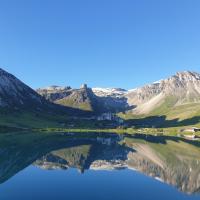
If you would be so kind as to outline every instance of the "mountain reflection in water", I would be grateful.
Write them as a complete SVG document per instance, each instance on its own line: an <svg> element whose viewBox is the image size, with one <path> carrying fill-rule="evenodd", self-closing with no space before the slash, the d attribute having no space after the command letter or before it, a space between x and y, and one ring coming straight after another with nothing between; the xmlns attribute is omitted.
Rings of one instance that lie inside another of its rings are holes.
<svg viewBox="0 0 200 200"><path fill-rule="evenodd" d="M184 139L169 137L159 137L140 135L141 136L136 136L109 134L78 134L72 135L62 134L62 135L43 133L19 133L17 134L0 134L0 183L2 184L19 172L31 164L46 170L52 170L59 169L66 170L70 168L77 168L82 174L86 170L120 170L128 168L136 170L142 173L174 186L179 190L188 194L200 192L200 143L197 141L188 141Z"/></svg>

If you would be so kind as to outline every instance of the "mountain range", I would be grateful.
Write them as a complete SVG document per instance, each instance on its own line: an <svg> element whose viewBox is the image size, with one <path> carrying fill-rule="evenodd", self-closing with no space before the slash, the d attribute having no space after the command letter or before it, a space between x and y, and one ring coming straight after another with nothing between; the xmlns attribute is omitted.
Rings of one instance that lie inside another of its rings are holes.
<svg viewBox="0 0 200 200"><path fill-rule="evenodd" d="M64 87L56 86L51 86L44 88L40 88L35 91L11 74L0 68L0 104L1 116L6 117L2 114L19 113L33 113L36 117L45 113L45 116L49 115L53 116L74 117L98 116L104 113L114 113L125 119L135 119L156 116L164 116L169 120L184 120L195 117L200 115L200 74L195 72L186 71L177 73L177 74L170 77L136 89L128 90L117 88L89 88L85 83L78 89L74 89L69 86Z"/></svg>
<svg viewBox="0 0 200 200"><path fill-rule="evenodd" d="M50 87L42 89L37 90L37 92L46 98L51 100L52 102L59 103L65 105L81 108L83 102L87 103L88 110L96 110L91 108L91 104L96 105L98 104L100 108L100 111L115 112L125 112L129 114L125 116L158 116L165 115L169 116L169 119L182 119L182 120L198 115L200 112L200 74L193 72L186 71L182 72L179 72L175 75L163 80L158 81L148 85L138 88L130 90L127 90L119 88L93 88L89 90L87 98L75 101L73 97L76 93L80 97L79 93L84 89L78 89L74 90L69 87L61 88L63 87ZM69 95L71 92L73 95Z"/></svg>

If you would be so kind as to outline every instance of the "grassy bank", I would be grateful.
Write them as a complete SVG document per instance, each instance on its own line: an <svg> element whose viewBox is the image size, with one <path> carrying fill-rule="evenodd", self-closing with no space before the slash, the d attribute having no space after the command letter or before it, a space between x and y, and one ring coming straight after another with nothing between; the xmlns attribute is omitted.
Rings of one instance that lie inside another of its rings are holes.
<svg viewBox="0 0 200 200"><path fill-rule="evenodd" d="M186 128L193 127L193 125L189 125L185 126L183 125L175 127L170 126L163 128L144 128L132 126L127 126L132 128L121 127L117 128L108 128L113 123L109 121L102 121L78 119L71 119L64 116L53 116L42 114L39 115L27 113L14 113L11 115L5 115L0 116L0 132L24 131L25 130L32 131L47 132L51 133L53 132L60 133L64 132L65 133L106 133L129 134L144 134L157 135L176 136L189 134L190 136L192 133L181 132L181 130ZM200 136L200 133L196 132L195 135ZM194 126L200 127L198 124ZM138 119L132 119L135 121Z"/></svg>
<svg viewBox="0 0 200 200"><path fill-rule="evenodd" d="M48 133L52 132L61 133L107 133L126 134L145 134L157 136L177 136L192 135L192 133L186 133L188 132L182 133L179 131L184 127L178 127L176 128L166 128L162 129L150 128L136 129L132 128L122 129L82 129L77 128L73 129L63 128L50 128L36 129L32 129L35 131L44 132L48 132ZM200 132L196 132L195 135L200 136Z"/></svg>

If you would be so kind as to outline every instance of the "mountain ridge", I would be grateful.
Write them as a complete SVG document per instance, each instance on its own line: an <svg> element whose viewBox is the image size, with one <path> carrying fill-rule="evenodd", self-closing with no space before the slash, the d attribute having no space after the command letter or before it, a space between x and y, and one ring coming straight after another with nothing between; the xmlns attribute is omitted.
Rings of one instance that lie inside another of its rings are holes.
<svg viewBox="0 0 200 200"><path fill-rule="evenodd" d="M81 117L90 116L91 114L82 110L56 104L52 103L42 96L40 95L34 90L18 79L13 75L9 73L2 69L0 69L0 126L16 127L44 127L53 126L58 127L66 121L69 117L73 117L77 116Z"/></svg>
<svg viewBox="0 0 200 200"><path fill-rule="evenodd" d="M73 89L69 86L64 87L58 86L51 86L44 88L37 89L36 91L41 95L52 102L66 106L70 106L76 108L82 109L84 110L93 112L95 114L106 112L116 112L121 111L126 107L127 107L126 99L124 96L126 90L122 89L118 89L114 88L110 89L110 88L105 89L99 88L90 88L85 84L84 84L78 89Z"/></svg>
<svg viewBox="0 0 200 200"><path fill-rule="evenodd" d="M154 112L158 108L167 103L169 104L166 109L172 107L174 107L192 103L200 103L200 74L195 72L187 71L178 72L174 75L164 79L154 82L151 84L144 85L143 87L135 88L130 90L126 90L121 88L91 88L91 91L97 99L101 99L101 103L97 100L97 102L102 109L106 105L110 107L115 104L115 109L117 111L123 111L131 113L135 115L148 115ZM67 92L73 90L70 86L64 87L60 87L56 86L59 88L67 88ZM52 93L52 90L57 92L60 91L56 88L54 90L50 86L49 93ZM121 106L119 110L116 109L117 106ZM112 109L107 109L107 111L112 111ZM59 93L62 94L62 92Z"/></svg>
<svg viewBox="0 0 200 200"><path fill-rule="evenodd" d="M65 122L67 115L72 118L75 116L81 119L82 117L91 116L95 119L100 115L106 113L110 113L117 114L121 117L127 119L127 117L134 119L141 117L147 117L152 116L157 117L161 116L171 120L185 120L200 116L200 74L195 72L185 71L172 76L142 87L133 89L128 91L120 88L89 88L85 83L78 89L74 89L69 86L63 87L54 85L46 88L40 88L35 91L11 74L0 68L0 104L1 116L4 111L9 114L13 112L17 113L24 112L29 112L35 116L34 120L44 112L45 114L53 116L60 115ZM1 117L5 121L4 116ZM197 122L197 117L194 121Z"/></svg>

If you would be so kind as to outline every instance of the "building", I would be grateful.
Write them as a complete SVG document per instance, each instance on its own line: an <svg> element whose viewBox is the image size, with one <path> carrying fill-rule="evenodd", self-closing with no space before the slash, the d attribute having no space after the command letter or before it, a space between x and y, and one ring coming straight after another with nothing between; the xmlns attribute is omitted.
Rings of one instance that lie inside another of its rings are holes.
<svg viewBox="0 0 200 200"><path fill-rule="evenodd" d="M188 128L183 130L183 132L189 132L194 133L200 131L200 128L192 127L193 128Z"/></svg>
<svg viewBox="0 0 200 200"><path fill-rule="evenodd" d="M111 113L104 113L99 116L97 118L98 121L102 121L106 120L110 121L114 120L114 115Z"/></svg>
<svg viewBox="0 0 200 200"><path fill-rule="evenodd" d="M196 135L192 134L194 135L185 135L183 136L187 139L195 139L196 137Z"/></svg>

